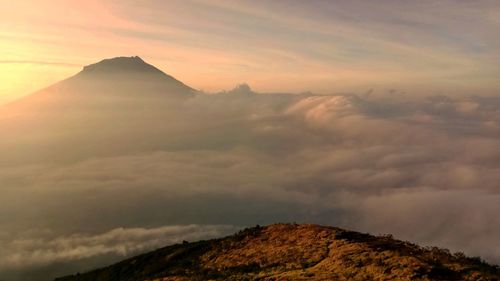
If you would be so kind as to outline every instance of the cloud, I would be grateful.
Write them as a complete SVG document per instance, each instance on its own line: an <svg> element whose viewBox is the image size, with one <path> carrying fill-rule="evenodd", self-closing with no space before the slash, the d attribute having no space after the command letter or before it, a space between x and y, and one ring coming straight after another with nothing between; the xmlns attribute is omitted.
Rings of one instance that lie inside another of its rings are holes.
<svg viewBox="0 0 500 281"><path fill-rule="evenodd" d="M438 245L448 248L453 251L462 251L498 263L499 249L493 246L498 243L498 238L500 219L494 214L499 212L500 193L496 192L487 192L483 190L435 190L428 188L420 188L412 190L401 190L377 196L371 196L364 199L360 206L360 226L367 231L378 231L382 233L392 230L399 233L400 237L408 237L427 245Z"/></svg>
<svg viewBox="0 0 500 281"><path fill-rule="evenodd" d="M75 234L67 236L57 236L53 238L45 233L37 233L42 237L19 237L2 245L0 263L0 269L13 269L21 267L37 267L49 264L90 258L96 256L113 254L124 257L185 240L194 241L222 236L235 231L235 227L220 225L172 225L154 228L116 228L100 234Z"/></svg>

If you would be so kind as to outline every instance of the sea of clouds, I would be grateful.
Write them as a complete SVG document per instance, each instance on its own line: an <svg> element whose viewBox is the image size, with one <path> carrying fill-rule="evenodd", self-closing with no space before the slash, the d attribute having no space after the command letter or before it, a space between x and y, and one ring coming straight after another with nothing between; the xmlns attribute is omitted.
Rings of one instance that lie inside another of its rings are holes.
<svg viewBox="0 0 500 281"><path fill-rule="evenodd" d="M260 94L243 85L231 91L215 94L201 94L182 100L164 101L157 97L146 100L139 96L120 101L100 96L89 104L57 106L29 108L29 113L13 113L9 106L0 111L0 127L7 136L0 143L3 158L0 162L0 279L17 280L36 274L41 281L58 275L87 270L141 252L184 240L191 241L225 235L247 226L280 222L321 223L377 234L391 233L398 238L481 256L489 262L500 263L500 186L500 98L484 97L421 96L353 94L315 95Z"/></svg>

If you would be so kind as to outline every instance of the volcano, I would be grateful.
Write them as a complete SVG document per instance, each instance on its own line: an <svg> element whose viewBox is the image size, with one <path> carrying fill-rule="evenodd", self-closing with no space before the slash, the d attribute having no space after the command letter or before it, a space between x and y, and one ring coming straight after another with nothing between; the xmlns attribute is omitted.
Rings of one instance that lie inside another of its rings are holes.
<svg viewBox="0 0 500 281"><path fill-rule="evenodd" d="M7 151L0 163L31 162L43 162L47 160L69 159L85 155L113 155L118 151L136 151L140 147L157 148L165 137L160 132L167 130L172 131L172 126L177 122L172 112L182 106L182 103L196 95L197 91L146 62L139 57L118 57L104 60L84 67L82 71L71 77L0 108L0 130L14 137L0 139L0 150Z"/></svg>
<svg viewBox="0 0 500 281"><path fill-rule="evenodd" d="M118 104L126 100L157 97L165 99L179 99L191 97L195 94L195 90L155 67L147 63L138 56L132 57L118 57L104 60L84 67L82 71L67 79L27 96L0 109L0 118L7 110L17 115L28 114L35 112L58 110L105 102L107 98L115 98L114 102Z"/></svg>
<svg viewBox="0 0 500 281"><path fill-rule="evenodd" d="M97 63L85 66L82 71L75 76L69 79L66 83L75 83L96 84L93 86L104 87L99 90L113 90L118 87L127 86L127 89L120 89L120 93L139 94L162 94L169 97L176 96L180 97L185 96L190 96L194 91L192 88L179 81L155 67L147 63L138 56L132 57L119 57L103 60Z"/></svg>

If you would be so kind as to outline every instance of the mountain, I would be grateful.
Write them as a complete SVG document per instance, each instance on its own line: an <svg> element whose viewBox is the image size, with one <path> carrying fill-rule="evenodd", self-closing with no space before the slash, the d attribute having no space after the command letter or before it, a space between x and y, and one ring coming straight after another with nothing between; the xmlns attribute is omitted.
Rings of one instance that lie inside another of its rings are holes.
<svg viewBox="0 0 500 281"><path fill-rule="evenodd" d="M227 149L242 141L249 143L262 142L253 135L253 128L260 119L248 118L258 110L269 112L285 108L293 100L299 98L292 95L256 95L246 84L225 94L215 95L202 94L162 71L138 57L118 57L104 60L84 67L80 72L69 78L11 103L0 107L0 131L7 132L10 137L0 138L0 168L13 165L73 163L87 159L149 153L153 151L177 151L189 148L193 150L220 149Z"/></svg>
<svg viewBox="0 0 500 281"><path fill-rule="evenodd" d="M102 87L107 90L112 89L120 85L125 85L132 88L124 88L119 94L129 93L142 94L147 94L153 92L157 94L161 94L171 96L189 96L195 93L193 89L160 70L152 65L148 64L136 55L135 57L118 57L110 59L106 59L94 64L89 65L84 67L82 71L68 80L72 83L76 83L95 84Z"/></svg>
<svg viewBox="0 0 500 281"><path fill-rule="evenodd" d="M0 138L0 151L7 151L0 160L0 164L47 162L75 159L79 157L110 156L125 151L133 153L145 149L155 149L164 144L164 138L158 135L177 124L169 121L175 120L182 103L194 96L198 92L137 57L117 57L86 66L76 75L4 106L0 107L0 130L8 133L16 138Z"/></svg>
<svg viewBox="0 0 500 281"><path fill-rule="evenodd" d="M133 99L160 97L164 99L171 98L184 98L192 96L196 91L188 86L144 61L139 57L118 57L104 60L84 67L82 71L67 79L18 100L0 109L0 115L7 110L16 111L16 115L27 113L50 111L56 109L63 109L100 104L113 97L114 104Z"/></svg>
<svg viewBox="0 0 500 281"><path fill-rule="evenodd" d="M213 240L179 244L159 249L155 251L131 258L113 265L85 273L59 278L55 281L113 281L152 280L156 281L179 280L500 280L500 267L486 264L478 258L468 258L461 253L451 254L446 250L433 247L424 248L411 243L393 239L391 235L375 236L326 226L289 224L276 224L265 227L257 227L246 229L228 237Z"/></svg>

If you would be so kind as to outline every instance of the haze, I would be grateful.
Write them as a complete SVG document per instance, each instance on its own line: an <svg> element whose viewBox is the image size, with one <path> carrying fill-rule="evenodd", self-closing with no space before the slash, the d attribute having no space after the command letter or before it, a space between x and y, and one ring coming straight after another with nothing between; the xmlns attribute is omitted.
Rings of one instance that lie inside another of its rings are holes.
<svg viewBox="0 0 500 281"><path fill-rule="evenodd" d="M190 241L225 235L247 226L280 222L298 222L327 224L375 234L390 233L399 238L480 256L490 262L500 264L500 103L500 42L496 34L500 24L500 5L494 1L348 1L146 1L137 4L132 1L16 1L1 1L0 42L2 53L0 64L0 249L0 280L51 280L57 276L89 270L135 254L184 240Z"/></svg>

